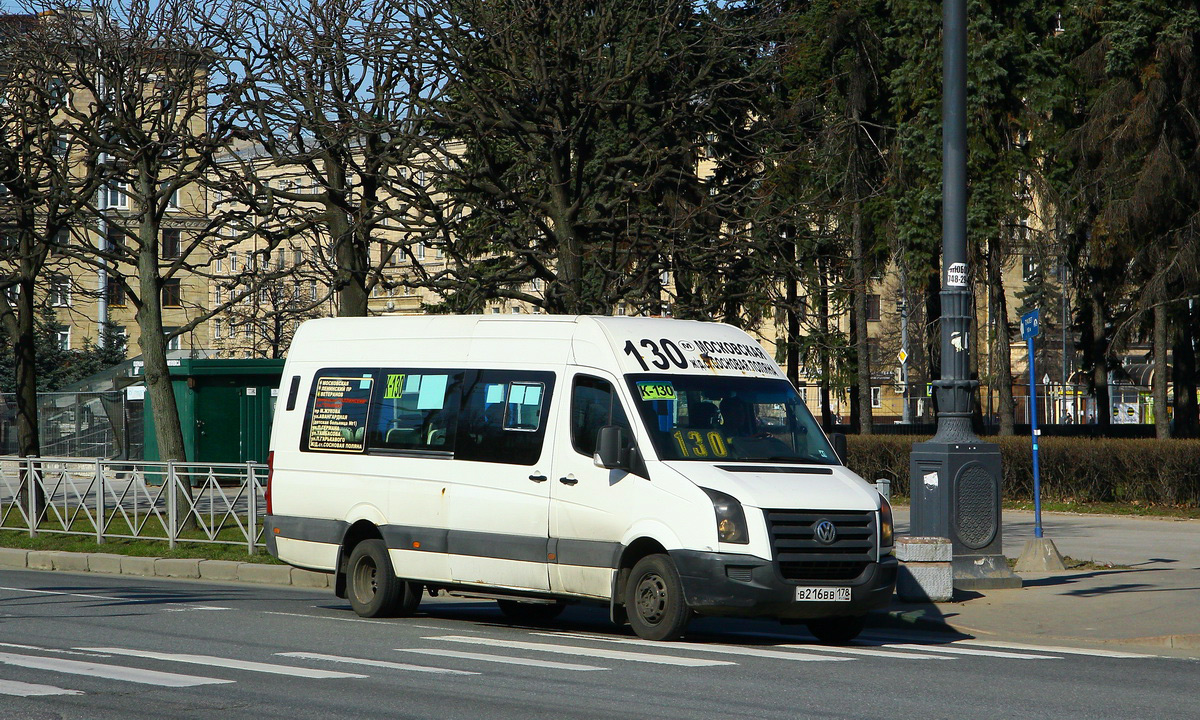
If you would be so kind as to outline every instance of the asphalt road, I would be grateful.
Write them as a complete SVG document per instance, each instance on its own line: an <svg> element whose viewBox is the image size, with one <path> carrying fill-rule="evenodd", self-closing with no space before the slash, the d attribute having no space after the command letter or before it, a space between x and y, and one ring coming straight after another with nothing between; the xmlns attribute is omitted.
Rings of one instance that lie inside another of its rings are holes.
<svg viewBox="0 0 1200 720"><path fill-rule="evenodd" d="M1119 718L1195 718L1200 686L1196 682L1200 662L1139 654L1006 644L1002 638L948 642L935 636L867 637L849 648L820 647L801 629L765 621L697 620L682 643L646 643L607 623L606 610L577 606L544 627L510 626L490 601L426 599L418 617L381 621L360 619L330 593L269 587L13 570L0 572L0 718L128 719L133 718L549 718L781 718Z"/></svg>

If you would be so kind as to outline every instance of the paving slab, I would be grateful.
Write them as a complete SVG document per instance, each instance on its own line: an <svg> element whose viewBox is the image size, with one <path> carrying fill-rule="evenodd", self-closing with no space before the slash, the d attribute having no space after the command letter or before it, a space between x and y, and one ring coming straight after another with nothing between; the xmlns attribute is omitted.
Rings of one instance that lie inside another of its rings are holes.
<svg viewBox="0 0 1200 720"><path fill-rule="evenodd" d="M28 550L13 548L0 548L0 568L19 568L23 569L28 567Z"/></svg>
<svg viewBox="0 0 1200 720"><path fill-rule="evenodd" d="M238 579L243 582L263 584L290 585L292 580L290 566L258 564L256 563L240 563L238 569Z"/></svg>
<svg viewBox="0 0 1200 720"><path fill-rule="evenodd" d="M105 553L93 553L88 555L88 570L92 572L110 574L121 574L121 563L123 556L117 554Z"/></svg>
<svg viewBox="0 0 1200 720"><path fill-rule="evenodd" d="M154 565L157 558L128 556L123 556L121 562L121 573L127 575L133 575L147 577L153 577L155 574Z"/></svg>
<svg viewBox="0 0 1200 720"><path fill-rule="evenodd" d="M224 581L234 581L238 580L238 567L243 564L235 561L213 560L203 560L199 562L198 567L201 579Z"/></svg>
<svg viewBox="0 0 1200 720"><path fill-rule="evenodd" d="M154 575L162 577L185 578L191 578L195 579L200 577L199 567L200 559L157 558L154 564Z"/></svg>
<svg viewBox="0 0 1200 720"><path fill-rule="evenodd" d="M54 551L32 551L28 551L27 562L28 569L45 570L54 570L54 563L53 559Z"/></svg>

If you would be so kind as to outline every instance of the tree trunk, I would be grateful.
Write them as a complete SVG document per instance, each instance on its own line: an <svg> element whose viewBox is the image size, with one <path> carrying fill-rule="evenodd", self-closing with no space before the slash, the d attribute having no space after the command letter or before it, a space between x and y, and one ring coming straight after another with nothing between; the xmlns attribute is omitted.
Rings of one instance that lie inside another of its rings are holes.
<svg viewBox="0 0 1200 720"><path fill-rule="evenodd" d="M823 259L818 259L818 284L819 292L817 300L819 331L823 343L819 355L821 384L820 389L821 419L822 425L826 432L832 431L834 422L831 404L831 394L830 389L831 377L830 346L828 340L830 335L829 320L827 262Z"/></svg>
<svg viewBox="0 0 1200 720"><path fill-rule="evenodd" d="M1167 355L1168 327L1167 310L1162 297L1163 293L1159 293L1159 302L1155 304L1153 311L1153 363L1152 390L1154 406L1155 430L1157 439L1169 439L1171 435L1167 409L1167 390L1168 372Z"/></svg>
<svg viewBox="0 0 1200 720"><path fill-rule="evenodd" d="M1092 363L1092 381L1096 399L1095 419L1098 425L1105 427L1111 425L1111 412L1108 382L1108 343L1104 298L1100 283L1093 282L1090 291L1092 333L1091 359Z"/></svg>
<svg viewBox="0 0 1200 720"><path fill-rule="evenodd" d="M1193 438L1200 437L1200 409L1197 402L1197 378L1196 355L1194 349L1194 341L1196 337L1196 317L1194 309L1185 307L1181 315L1182 321L1177 323L1178 330L1173 349L1173 358L1172 377L1174 388L1174 421L1173 436L1177 438Z"/></svg>
<svg viewBox="0 0 1200 720"><path fill-rule="evenodd" d="M923 341L927 367L926 383L929 388L933 381L940 379L940 361L941 339L940 331L941 315L940 288L940 266L935 262L931 274L926 283L924 295L925 319ZM937 393L930 391L926 412L929 420L936 420L937 406Z"/></svg>
<svg viewBox="0 0 1200 720"><path fill-rule="evenodd" d="M986 263L989 289L989 312L993 329L991 351L995 361L993 367L993 381L996 387L998 397L999 435L1010 436L1014 435L1015 409L1011 355L1011 343L1012 331L1008 319L1007 299L1003 282L1003 264L998 252L987 252Z"/></svg>
<svg viewBox="0 0 1200 720"><path fill-rule="evenodd" d="M852 308L854 331L853 336L857 359L855 364L857 397L851 400L857 403L857 421L855 431L861 434L868 435L872 434L872 420L871 387L872 383L869 332L867 314L867 296L869 292L865 253L865 244L860 206L856 203L853 210L852 228L852 282L853 294Z"/></svg>
<svg viewBox="0 0 1200 720"><path fill-rule="evenodd" d="M327 208L329 219L327 224L333 244L336 269L334 276L335 290L338 297L338 316L343 317L365 317L368 313L368 295L366 289L366 282L368 263L365 241L357 236L345 212L331 202Z"/></svg>
<svg viewBox="0 0 1200 720"><path fill-rule="evenodd" d="M14 343L15 373L16 377L17 443L18 456L24 458L36 458L41 456L38 417L36 361L35 345L34 296L35 284L31 275L24 277L18 285L19 294L15 299L16 309L4 315L5 329ZM35 526L45 514L46 500L44 486L40 482L33 485L33 496L31 501L28 484L34 480L28 475L26 466L22 466L19 472L20 479L17 502L25 509L31 524Z"/></svg>

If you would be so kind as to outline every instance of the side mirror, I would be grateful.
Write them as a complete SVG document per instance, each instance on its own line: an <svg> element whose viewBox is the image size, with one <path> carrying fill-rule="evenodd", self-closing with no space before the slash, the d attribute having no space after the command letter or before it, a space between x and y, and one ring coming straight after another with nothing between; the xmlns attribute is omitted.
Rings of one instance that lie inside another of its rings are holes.
<svg viewBox="0 0 1200 720"><path fill-rule="evenodd" d="M616 469L631 470L630 456L631 442L625 428L615 425L608 425L602 427L598 430L594 462L597 467L608 469Z"/></svg>
<svg viewBox="0 0 1200 720"><path fill-rule="evenodd" d="M829 438L834 451L839 461L844 465L847 459L847 442L846 435L842 433L830 433Z"/></svg>

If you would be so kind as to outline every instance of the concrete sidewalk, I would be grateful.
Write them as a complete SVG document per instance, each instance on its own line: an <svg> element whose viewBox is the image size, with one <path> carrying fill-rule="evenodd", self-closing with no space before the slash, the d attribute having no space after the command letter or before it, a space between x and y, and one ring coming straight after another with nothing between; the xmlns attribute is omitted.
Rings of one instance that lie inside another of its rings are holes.
<svg viewBox="0 0 1200 720"><path fill-rule="evenodd" d="M1074 644L1120 644L1179 650L1181 655L1200 656L1200 520L1187 520L1043 513L1044 536L1054 541L1061 554L1077 559L1128 566L1110 570L1069 570L1057 573L1023 573L1024 588L955 594L955 602L932 604L894 604L882 624L891 627L913 625L929 628L942 628L980 637L1050 640ZM1004 511L1004 551L1010 558L1019 556L1026 540L1034 536L1032 512ZM907 531L908 508L896 509L898 532Z"/></svg>

